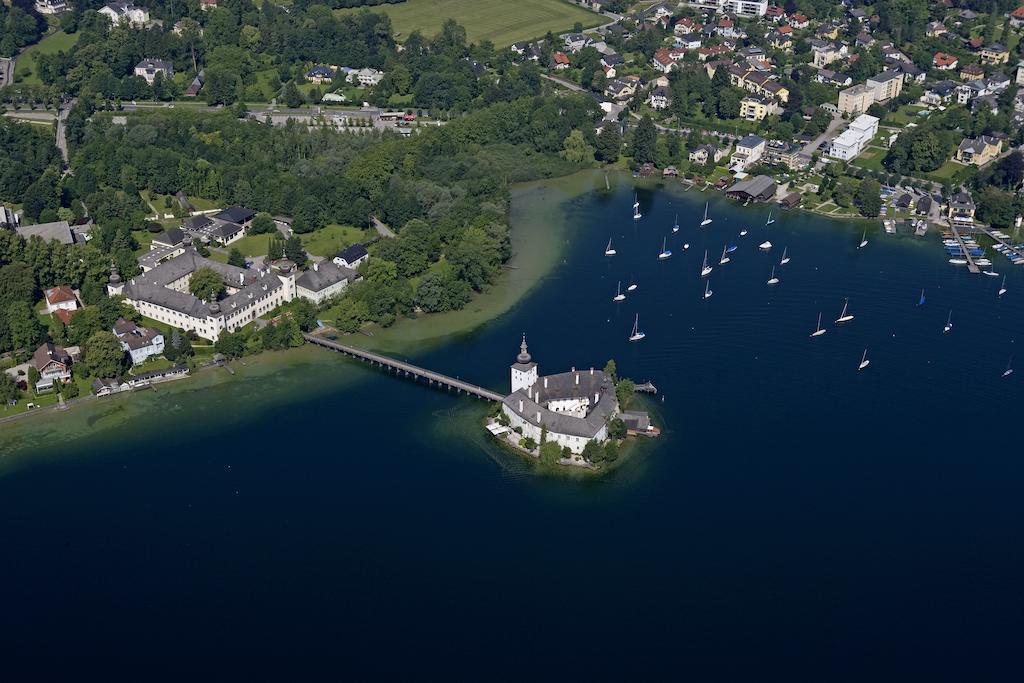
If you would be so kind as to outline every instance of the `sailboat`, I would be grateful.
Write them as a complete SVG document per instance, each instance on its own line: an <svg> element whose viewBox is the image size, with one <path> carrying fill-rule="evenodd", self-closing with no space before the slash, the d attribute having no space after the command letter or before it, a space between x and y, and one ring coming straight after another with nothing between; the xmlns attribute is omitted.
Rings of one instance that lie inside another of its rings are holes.
<svg viewBox="0 0 1024 683"><path fill-rule="evenodd" d="M727 249L727 253L732 253L736 251L737 251L738 247L737 245L728 245Z"/></svg>
<svg viewBox="0 0 1024 683"><path fill-rule="evenodd" d="M700 225L702 227L706 226L712 223L712 219L709 218L708 213L708 203L706 202L704 217Z"/></svg>
<svg viewBox="0 0 1024 683"><path fill-rule="evenodd" d="M772 244L770 241L766 240L766 241L760 244L759 247L761 250L766 251L770 250L772 248Z"/></svg>
<svg viewBox="0 0 1024 683"><path fill-rule="evenodd" d="M860 249L864 247L868 244L868 242L866 238L866 229L862 235L862 239L858 247L858 249Z"/></svg>
<svg viewBox="0 0 1024 683"><path fill-rule="evenodd" d="M680 227L678 223L678 214L675 215L674 223L672 227L672 231L673 233L678 232L678 231Z"/></svg>
<svg viewBox="0 0 1024 683"><path fill-rule="evenodd" d="M706 288L703 297L705 300L711 297L713 293L710 289L710 280L706 281Z"/></svg>
<svg viewBox="0 0 1024 683"><path fill-rule="evenodd" d="M639 330L638 323L638 314L636 315L634 326L628 341L633 342L639 341L645 338L646 334Z"/></svg>
<svg viewBox="0 0 1024 683"><path fill-rule="evenodd" d="M862 370L866 368L870 364L870 360L868 360L866 356L867 352L866 348L862 357L862 360L859 365L858 370Z"/></svg>
<svg viewBox="0 0 1024 683"><path fill-rule="evenodd" d="M840 317L834 322L839 323L844 323L850 321L855 317L851 314L848 314L848 298L844 302L844 306Z"/></svg>
<svg viewBox="0 0 1024 683"><path fill-rule="evenodd" d="M790 258L787 254L787 249L789 248L784 248L784 250L780 263L780 265L785 265L790 262Z"/></svg>
<svg viewBox="0 0 1024 683"><path fill-rule="evenodd" d="M1013 370L1011 366L1012 361L1012 357L1007 365L1006 370L1002 373L1002 377L1006 377L1012 374Z"/></svg>
<svg viewBox="0 0 1024 683"><path fill-rule="evenodd" d="M1006 277L1004 274L1002 283L997 295L1001 297L1002 296L1007 292L1006 283Z"/></svg>
<svg viewBox="0 0 1024 683"><path fill-rule="evenodd" d="M632 292L636 290L638 286L638 284L634 282L632 282L628 285L627 290L627 292Z"/></svg>
<svg viewBox="0 0 1024 683"><path fill-rule="evenodd" d="M708 276L712 272L713 268L707 263L707 251L706 249L701 271L701 276L704 277Z"/></svg>
<svg viewBox="0 0 1024 683"><path fill-rule="evenodd" d="M922 288L919 300L917 305L922 306L925 302L926 298L925 297L925 290L923 289Z"/></svg>
<svg viewBox="0 0 1024 683"><path fill-rule="evenodd" d="M948 318L946 323L943 329L943 334L950 332L953 326L951 320L951 315L952 311L950 310Z"/></svg>
<svg viewBox="0 0 1024 683"><path fill-rule="evenodd" d="M605 256L612 256L616 255L617 251L612 247L612 241L610 238L609 241L604 252Z"/></svg>
<svg viewBox="0 0 1024 683"><path fill-rule="evenodd" d="M663 247L661 251L658 256L658 260L666 260L672 256L672 251L667 249L667 238L663 238Z"/></svg>
<svg viewBox="0 0 1024 683"><path fill-rule="evenodd" d="M730 258L727 256L728 250L728 246L723 246L723 250L722 255L720 259L720 265L726 264L730 262Z"/></svg>
<svg viewBox="0 0 1024 683"><path fill-rule="evenodd" d="M772 215L772 211L770 210L768 218L766 222L766 226L772 225L772 224L776 222Z"/></svg>
<svg viewBox="0 0 1024 683"><path fill-rule="evenodd" d="M633 206L633 219L636 220L640 219L642 217L639 208L640 205L638 200L638 196L635 194Z"/></svg>
<svg viewBox="0 0 1024 683"><path fill-rule="evenodd" d="M623 301L626 297L626 295L622 293L621 288L621 281L619 281L617 289L617 294L613 297L613 301Z"/></svg>
<svg viewBox="0 0 1024 683"><path fill-rule="evenodd" d="M821 319L823 313L819 312L818 323L815 331L809 335L811 337L815 337L823 335L827 330L821 327Z"/></svg>
<svg viewBox="0 0 1024 683"><path fill-rule="evenodd" d="M766 283L769 285L774 285L779 283L779 278L776 277L775 272L775 267L773 264L771 276Z"/></svg>

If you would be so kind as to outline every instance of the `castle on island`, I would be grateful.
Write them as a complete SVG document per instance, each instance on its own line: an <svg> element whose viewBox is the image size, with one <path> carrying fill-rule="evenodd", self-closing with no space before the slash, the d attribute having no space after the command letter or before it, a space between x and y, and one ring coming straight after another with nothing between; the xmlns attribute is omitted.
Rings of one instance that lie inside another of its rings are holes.
<svg viewBox="0 0 1024 683"><path fill-rule="evenodd" d="M513 429L519 428L524 437L530 437L540 444L542 431L546 431L546 439L568 448L575 454L581 454L589 441L604 442L608 440L608 423L620 413L613 379L601 370L577 370L539 377L538 366L529 353L524 335L516 361L511 367L511 392L502 400L502 409Z"/></svg>

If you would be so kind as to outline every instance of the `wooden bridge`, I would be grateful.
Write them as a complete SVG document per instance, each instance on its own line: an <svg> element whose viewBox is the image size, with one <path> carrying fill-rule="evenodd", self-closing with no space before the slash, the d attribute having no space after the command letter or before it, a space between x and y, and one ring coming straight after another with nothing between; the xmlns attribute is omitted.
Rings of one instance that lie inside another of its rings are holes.
<svg viewBox="0 0 1024 683"><path fill-rule="evenodd" d="M504 396L476 385L408 363L385 356L339 343L339 342L311 334L303 334L307 342L369 363L395 372L415 380L426 379L429 385L448 390L454 390L458 393L465 393L474 397L489 401L502 401Z"/></svg>
<svg viewBox="0 0 1024 683"><path fill-rule="evenodd" d="M959 245L967 262L968 270L972 273L977 274L981 272L980 267L975 263L974 259L959 232L956 226L951 223L950 227L951 231Z"/></svg>

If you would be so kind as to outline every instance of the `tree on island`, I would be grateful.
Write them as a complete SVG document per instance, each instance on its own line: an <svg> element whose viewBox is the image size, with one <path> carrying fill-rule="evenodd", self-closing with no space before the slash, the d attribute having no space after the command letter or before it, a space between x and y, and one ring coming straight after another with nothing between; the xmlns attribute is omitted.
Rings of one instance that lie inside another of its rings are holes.
<svg viewBox="0 0 1024 683"><path fill-rule="evenodd" d="M223 294L225 289L223 279L220 274L216 271L209 267L201 267L194 272L189 281L189 291L195 296L206 301L215 301Z"/></svg>
<svg viewBox="0 0 1024 683"><path fill-rule="evenodd" d="M115 377L121 374L124 368L124 352L117 337L111 332L105 330L101 330L92 334L84 344L82 350L82 363L88 375L103 378Z"/></svg>

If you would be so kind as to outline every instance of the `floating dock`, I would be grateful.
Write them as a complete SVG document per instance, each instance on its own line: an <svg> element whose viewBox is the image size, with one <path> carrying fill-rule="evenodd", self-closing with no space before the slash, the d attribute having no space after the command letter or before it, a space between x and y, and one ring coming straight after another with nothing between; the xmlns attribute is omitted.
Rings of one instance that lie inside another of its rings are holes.
<svg viewBox="0 0 1024 683"><path fill-rule="evenodd" d="M968 249L955 225L950 224L950 228L954 237L957 241L964 256L967 261L968 269L971 273L977 274L981 274L981 269L975 262L973 257Z"/></svg>

